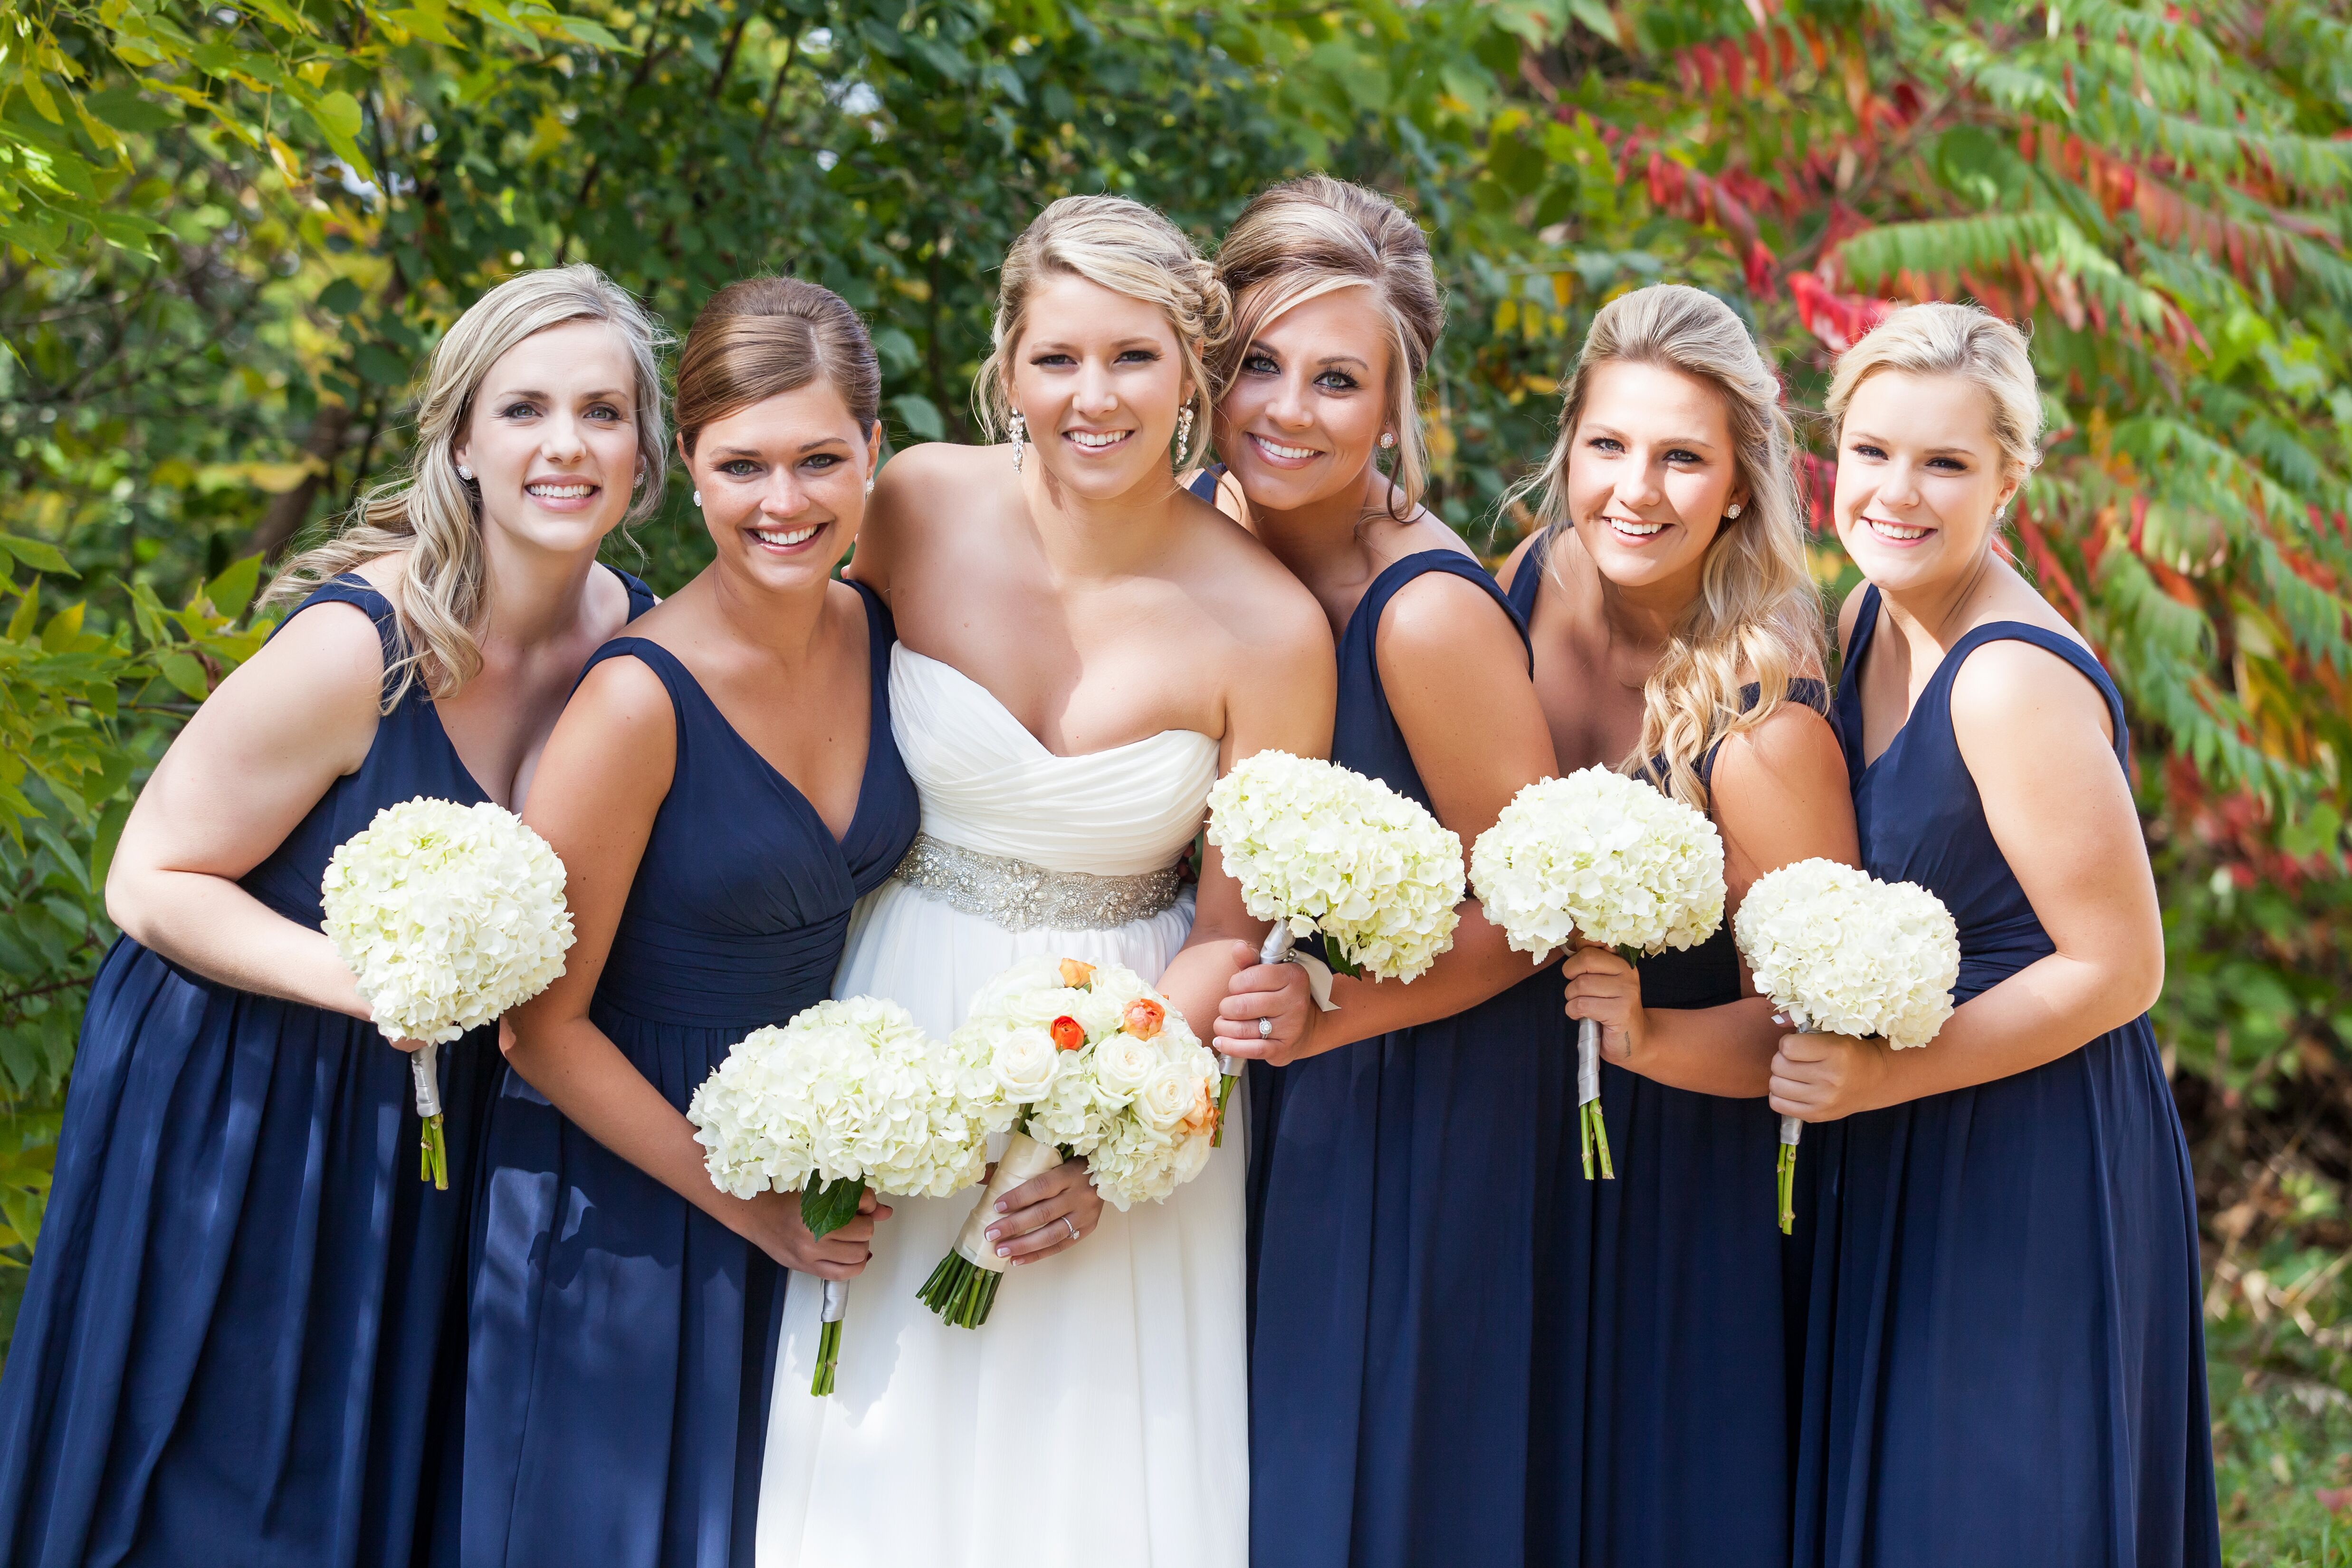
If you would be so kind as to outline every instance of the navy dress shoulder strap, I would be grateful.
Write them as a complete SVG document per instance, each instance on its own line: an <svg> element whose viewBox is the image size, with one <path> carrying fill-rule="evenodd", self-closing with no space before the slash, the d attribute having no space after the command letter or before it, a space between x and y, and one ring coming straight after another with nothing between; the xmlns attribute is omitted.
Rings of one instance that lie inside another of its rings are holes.
<svg viewBox="0 0 2352 1568"><path fill-rule="evenodd" d="M1214 464L1203 468L1188 488L1191 493L1212 505L1215 504L1220 482L1228 470L1225 465Z"/></svg>
<svg viewBox="0 0 2352 1568"><path fill-rule="evenodd" d="M2109 713L2113 732L2113 746L2120 764L2129 768L2129 739L2123 700L2110 675L2093 654L2063 635L2028 622L2007 620L1986 623L1969 631L1947 654L1920 700L1925 703L1933 692L1948 710L1948 688L1968 656L1989 642L2020 640L2059 657L2084 676L2102 696Z"/></svg>
<svg viewBox="0 0 2352 1568"><path fill-rule="evenodd" d="M622 569L606 563L607 568L620 580L628 596L628 620L632 622L655 606L656 600L655 594L648 585L633 574Z"/></svg>
<svg viewBox="0 0 2352 1568"><path fill-rule="evenodd" d="M387 670L405 654L405 641L400 630L397 616L388 597L354 573L344 573L322 582L294 606L268 635L273 639L299 615L317 605L336 603L352 605L369 616L377 628Z"/></svg>
<svg viewBox="0 0 2352 1568"><path fill-rule="evenodd" d="M1475 557L1454 550L1432 549L1400 557L1374 577L1351 616L1343 640L1342 661L1346 660L1345 644L1361 632L1370 650L1376 646L1380 621L1392 597L1412 582L1432 572L1449 574L1474 584L1493 599L1511 621L1528 654L1532 672L1532 657L1527 615L1496 582L1490 572Z"/></svg>
<svg viewBox="0 0 2352 1568"><path fill-rule="evenodd" d="M1378 639L1381 622L1391 601L1410 583L1431 573L1452 574L1477 585L1493 599L1517 631L1531 672L1533 659L1523 618L1475 558L1452 550L1430 550L1409 554L1391 563L1372 579L1348 621L1338 646L1338 700L1330 756L1333 762L1382 782L1427 807L1430 803L1406 741L1390 708L1379 672Z"/></svg>

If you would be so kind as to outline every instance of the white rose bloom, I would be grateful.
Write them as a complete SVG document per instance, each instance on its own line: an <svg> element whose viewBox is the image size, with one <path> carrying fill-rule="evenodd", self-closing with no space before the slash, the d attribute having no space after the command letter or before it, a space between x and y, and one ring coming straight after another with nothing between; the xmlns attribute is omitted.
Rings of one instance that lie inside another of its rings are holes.
<svg viewBox="0 0 2352 1568"><path fill-rule="evenodd" d="M1165 1058L1157 1062L1150 1079L1135 1100L1137 1114L1156 1131L1171 1131L1193 1112L1199 1097L1200 1082L1185 1065Z"/></svg>
<svg viewBox="0 0 2352 1568"><path fill-rule="evenodd" d="M565 869L546 841L511 813L488 802L468 805L420 796L379 811L368 826L335 850L322 876L323 929L355 977L384 1037L446 1043L538 994L560 974L574 932L564 899Z"/></svg>
<svg viewBox="0 0 2352 1568"><path fill-rule="evenodd" d="M1043 1027L1024 1026L1008 1030L998 1038L992 1060L995 1081L1007 1100L1019 1103L1031 1102L1050 1089L1064 1055Z"/></svg>
<svg viewBox="0 0 2352 1568"><path fill-rule="evenodd" d="M1092 1048L1090 1066L1101 1093L1123 1105L1131 1101L1150 1079L1154 1070L1160 1063L1160 1054L1150 1044L1124 1033L1113 1033Z"/></svg>
<svg viewBox="0 0 2352 1568"><path fill-rule="evenodd" d="M1597 766L1525 786L1472 848L1471 875L1487 919L1505 930L1510 947L1544 960L1576 936L1589 942L1649 953L1696 945L1720 927L1725 899L1721 837L1705 816L1638 780Z"/></svg>
<svg viewBox="0 0 2352 1568"><path fill-rule="evenodd" d="M1294 935L1303 937L1320 930L1339 952L1374 976L1411 981L1451 947L1464 887L1460 840L1420 805L1374 780L1328 763L1263 751L1243 760L1211 790L1208 841L1221 850L1225 869L1235 877L1254 918L1286 921Z"/></svg>

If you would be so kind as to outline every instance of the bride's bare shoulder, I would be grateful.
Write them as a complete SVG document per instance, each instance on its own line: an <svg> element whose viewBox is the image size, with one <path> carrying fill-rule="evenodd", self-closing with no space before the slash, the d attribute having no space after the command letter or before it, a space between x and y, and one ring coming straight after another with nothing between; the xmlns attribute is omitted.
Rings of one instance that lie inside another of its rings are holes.
<svg viewBox="0 0 2352 1568"><path fill-rule="evenodd" d="M1186 561L1187 587L1211 621L1253 654L1301 654L1329 660L1331 636L1323 610L1311 593L1244 527L1210 504L1187 496L1192 546Z"/></svg>

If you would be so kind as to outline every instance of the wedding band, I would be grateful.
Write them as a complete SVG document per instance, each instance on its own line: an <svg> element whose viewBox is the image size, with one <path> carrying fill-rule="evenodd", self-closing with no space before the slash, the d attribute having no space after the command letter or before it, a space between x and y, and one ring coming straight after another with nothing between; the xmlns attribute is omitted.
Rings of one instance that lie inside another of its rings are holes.
<svg viewBox="0 0 2352 1568"><path fill-rule="evenodd" d="M1266 1016L1261 1016L1257 1021L1257 1033L1260 1039L1270 1039L1275 1032L1271 1018Z"/></svg>
<svg viewBox="0 0 2352 1568"><path fill-rule="evenodd" d="M1074 1242L1083 1238L1071 1216L1065 1215L1065 1223L1070 1233L1070 1239Z"/></svg>

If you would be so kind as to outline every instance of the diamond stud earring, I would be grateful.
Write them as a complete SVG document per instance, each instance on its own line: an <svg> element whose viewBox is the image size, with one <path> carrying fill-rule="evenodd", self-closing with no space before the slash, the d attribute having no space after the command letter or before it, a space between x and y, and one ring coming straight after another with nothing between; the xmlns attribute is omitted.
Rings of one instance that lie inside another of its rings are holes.
<svg viewBox="0 0 2352 1568"><path fill-rule="evenodd" d="M469 467L461 464L457 468L462 480L471 482L475 477Z"/></svg>
<svg viewBox="0 0 2352 1568"><path fill-rule="evenodd" d="M1398 443L1398 438L1394 431L1383 431L1379 439L1379 444L1381 448L1388 449L1395 447Z"/></svg>
<svg viewBox="0 0 2352 1568"><path fill-rule="evenodd" d="M698 489L693 491L691 500L694 507L700 509L703 504L703 500L700 492Z"/></svg>
<svg viewBox="0 0 2352 1568"><path fill-rule="evenodd" d="M1741 514L1743 509L1739 503L1733 503L1727 509L1726 514L1727 520L1736 521Z"/></svg>

